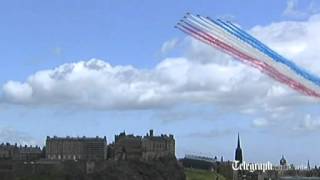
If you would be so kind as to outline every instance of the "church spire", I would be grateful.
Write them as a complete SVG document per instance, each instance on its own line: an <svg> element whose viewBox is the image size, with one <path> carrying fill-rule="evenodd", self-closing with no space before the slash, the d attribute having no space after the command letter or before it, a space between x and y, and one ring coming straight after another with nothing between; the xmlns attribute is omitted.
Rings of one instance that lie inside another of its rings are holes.
<svg viewBox="0 0 320 180"><path fill-rule="evenodd" d="M240 136L238 132L238 137L237 148L241 148L240 145Z"/></svg>
<svg viewBox="0 0 320 180"><path fill-rule="evenodd" d="M240 162L238 163L242 163L243 162L242 151L240 141L240 136L238 132L238 137L237 146L235 154L235 160L238 161Z"/></svg>

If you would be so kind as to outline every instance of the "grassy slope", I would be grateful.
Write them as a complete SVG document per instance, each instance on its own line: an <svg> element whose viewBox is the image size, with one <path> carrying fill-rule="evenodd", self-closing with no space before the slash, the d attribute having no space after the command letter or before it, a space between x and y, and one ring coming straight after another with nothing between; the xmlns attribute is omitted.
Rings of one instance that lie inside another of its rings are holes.
<svg viewBox="0 0 320 180"><path fill-rule="evenodd" d="M225 180L225 178L223 176L219 175L216 173L204 170L192 169L187 168L186 170L185 168L185 172L187 179L188 180L216 180L218 176L218 178L220 180Z"/></svg>

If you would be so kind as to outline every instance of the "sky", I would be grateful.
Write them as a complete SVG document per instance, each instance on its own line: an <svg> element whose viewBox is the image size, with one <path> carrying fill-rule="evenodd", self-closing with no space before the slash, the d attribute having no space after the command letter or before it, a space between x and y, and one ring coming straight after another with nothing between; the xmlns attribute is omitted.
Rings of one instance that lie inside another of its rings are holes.
<svg viewBox="0 0 320 180"><path fill-rule="evenodd" d="M17 142L21 144L44 145L46 136L107 136L108 142L113 142L114 135L124 131L142 136L150 129L154 129L156 134L174 134L176 141L176 155L182 158L186 153L207 156L221 156L232 161L239 131L245 160L252 162L264 162L269 161L277 164L283 154L289 163L304 164L309 160L312 165L320 165L320 158L315 152L320 152L320 146L317 142L320 131L319 100L302 95L260 73L260 72L237 62L230 57L187 36L173 27L187 12L206 16L230 20L258 38L277 51L303 67L320 76L319 36L320 24L320 4L316 0L260 1L249 0L245 1L227 0L222 2L205 0L195 1L173 1L119 0L109 1L95 0L89 1L69 0L39 1L8 0L0 2L0 142Z"/></svg>

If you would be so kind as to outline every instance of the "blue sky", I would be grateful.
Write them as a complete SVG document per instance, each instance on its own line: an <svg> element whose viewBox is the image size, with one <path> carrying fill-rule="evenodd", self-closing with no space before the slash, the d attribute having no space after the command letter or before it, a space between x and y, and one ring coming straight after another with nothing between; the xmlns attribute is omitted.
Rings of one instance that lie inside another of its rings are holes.
<svg viewBox="0 0 320 180"><path fill-rule="evenodd" d="M39 69L48 68L67 62L74 61L96 57L107 60L113 64L132 64L139 67L150 67L162 59L158 55L162 43L174 37L184 37L182 33L173 28L176 22L187 12L192 12L207 15L211 17L218 17L231 16L245 27L250 27L256 24L265 24L281 19L281 13L286 5L285 1L264 2L248 1L240 5L246 9L239 8L240 4L236 1L228 1L216 3L209 1L161 1L156 2L146 1L102 1L98 0L88 1L53 1L49 2L37 1L17 1L3 1L1 7L1 17L2 27L0 31L2 59L10 59L10 61L1 61L1 66L5 67L6 76L22 79L27 75ZM12 68L18 68L22 71L11 72ZM2 83L7 78L1 78Z"/></svg>
<svg viewBox="0 0 320 180"><path fill-rule="evenodd" d="M303 120L294 120L296 125L293 129L299 129L299 133L288 131L291 117L284 113L285 117L279 116L278 109L266 108L278 103L274 98L268 98L266 102L243 104L243 100L236 101L236 97L251 94L246 88L233 91L235 99L219 101L212 95L211 99L200 98L190 99L183 97L175 98L176 94L165 98L165 102L154 100L141 105L130 101L130 93L123 97L110 90L104 94L96 89L87 87L84 81L77 81L77 88L68 94L48 90L49 94L41 94L36 100L27 103L10 99L13 96L7 96L7 86L10 81L30 83L35 94L35 87L42 86L40 79L35 73L44 70L52 70L64 64L75 63L80 69L87 66L79 62L86 62L93 58L99 59L104 63L109 63L115 68L110 71L119 71L114 67L131 65L134 69L127 70L140 78L152 80L163 67L171 66L173 61L187 66L184 58L195 62L209 54L218 58L222 55L188 38L173 27L186 12L227 19L239 24L245 29L255 34L288 56L313 58L315 50L293 55L280 48L274 39L262 36L272 28L272 24L292 22L297 23L312 23L318 12L318 4L314 1L240 1L232 0L217 2L207 0L195 1L148 1L144 0L120 1L107 1L97 0L87 1L63 0L45 1L35 0L31 1L13 0L11 1L2 1L0 7L0 85L4 87L1 92L0 115L0 127L3 141L14 141L42 144L46 135L102 136L106 135L109 141L113 141L113 135L124 130L129 133L144 134L152 127L156 133L172 133L176 135L177 145L177 154L180 158L186 153L223 156L227 159L233 159L237 131L242 135L245 157L250 161L271 161L277 163L283 153L289 161L297 164L306 162L309 158L314 165L320 161L312 148L320 149L320 145L310 145L317 139L319 122L312 119L319 117L317 104L301 101L301 97L291 92L287 96L293 102L282 102L281 107L294 111L298 109L297 116ZM92 101L78 103L73 99L68 99L69 95L82 90L81 87L85 87L84 93L93 91L103 97L105 102L112 98L112 105L96 104ZM274 87L270 91L280 86L267 79L267 87ZM260 74L246 69L240 73L244 75ZM266 86L249 84L258 91ZM163 49L167 42L172 44L165 53ZM33 83L28 80L33 75L39 79ZM194 78L206 73L196 70ZM292 108L291 103L297 102L303 105ZM244 114L244 109L232 110L234 106L247 108ZM214 82L221 82L217 79L211 79L203 83ZM115 85L104 83L102 88ZM149 97L152 91L139 98ZM89 66L100 64L94 60ZM216 77L228 75L213 73ZM58 94L50 97L50 91ZM179 70L177 70L174 78L179 76ZM23 88L19 93L17 97L24 93ZM294 39L287 42L295 44ZM221 98L228 95L220 93ZM259 75L260 80L267 78ZM109 97L108 92L116 97ZM286 33L286 29L279 29ZM300 131L301 127L308 127ZM121 84L121 79L116 81ZM137 96L135 91L132 96ZM305 43L302 38L301 43Z"/></svg>

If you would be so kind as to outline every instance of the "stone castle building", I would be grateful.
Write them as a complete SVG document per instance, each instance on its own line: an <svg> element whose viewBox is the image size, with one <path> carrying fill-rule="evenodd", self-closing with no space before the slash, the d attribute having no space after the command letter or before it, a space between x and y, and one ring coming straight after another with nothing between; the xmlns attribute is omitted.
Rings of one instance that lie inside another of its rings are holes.
<svg viewBox="0 0 320 180"><path fill-rule="evenodd" d="M150 130L149 134L143 137L142 136L126 135L125 132L119 134L115 136L115 142L108 147L109 158L116 160L155 160L161 158L175 158L175 141L173 135L166 135L154 136L153 131L154 130Z"/></svg>
<svg viewBox="0 0 320 180"><path fill-rule="evenodd" d="M107 155L107 142L106 137L102 138L98 137L56 137L57 136L51 137L48 136L46 140L46 158L50 160L102 160L106 159Z"/></svg>
<svg viewBox="0 0 320 180"><path fill-rule="evenodd" d="M151 130L144 136L135 136L131 134L127 135L125 132L115 135L115 141L111 144L107 145L106 137L101 138L99 137L56 137L58 136L51 137L47 136L46 143L42 150L39 146L34 147L12 145L8 143L0 145L0 159L13 160L18 160L31 161L43 159L48 160L70 160L74 161L81 160L89 161L106 160L108 159L113 160L143 160L147 161L152 160L157 160L163 158L175 158L175 140L173 135L166 135L162 134L158 136L153 135L153 130Z"/></svg>
<svg viewBox="0 0 320 180"><path fill-rule="evenodd" d="M19 146L16 144L12 145L9 143L5 143L7 144L2 143L1 145L0 143L0 159L5 160L14 160L31 161L40 159L43 155L44 154L39 146L28 146L27 145L23 146Z"/></svg>
<svg viewBox="0 0 320 180"><path fill-rule="evenodd" d="M118 135L115 135L115 141L114 143L110 145L111 153L114 155L109 157L112 159L117 160L137 160L141 159L142 155L142 137L140 136L135 136L131 134L127 136L125 132L123 132Z"/></svg>
<svg viewBox="0 0 320 180"><path fill-rule="evenodd" d="M158 159L164 157L175 157L175 141L173 135L166 135L162 134L159 136L154 136L153 131L154 130L150 130L149 134L146 135L142 140L143 156L141 157L145 160L151 160Z"/></svg>

